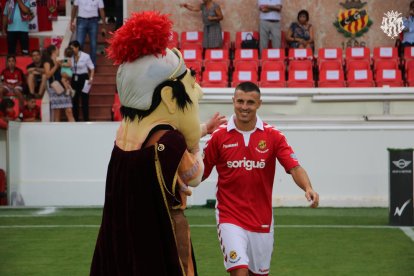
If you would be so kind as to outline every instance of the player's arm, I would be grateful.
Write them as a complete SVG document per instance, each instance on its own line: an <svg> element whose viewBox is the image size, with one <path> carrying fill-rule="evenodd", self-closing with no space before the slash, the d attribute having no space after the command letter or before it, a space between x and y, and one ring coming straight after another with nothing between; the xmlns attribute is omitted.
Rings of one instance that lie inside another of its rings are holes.
<svg viewBox="0 0 414 276"><path fill-rule="evenodd" d="M318 207L319 203L319 197L318 193L313 190L310 180L305 170L301 166L297 166L293 168L288 172L292 175L292 177L295 182L301 189L305 191L305 196L311 203L310 207L314 208Z"/></svg>

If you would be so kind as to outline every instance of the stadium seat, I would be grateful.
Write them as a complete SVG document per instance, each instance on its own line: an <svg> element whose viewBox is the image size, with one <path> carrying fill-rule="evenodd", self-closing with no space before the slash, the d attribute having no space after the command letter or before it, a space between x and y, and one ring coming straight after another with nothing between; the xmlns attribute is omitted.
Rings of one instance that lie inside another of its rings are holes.
<svg viewBox="0 0 414 276"><path fill-rule="evenodd" d="M319 72L325 70L339 70L343 71L342 63L338 60L324 60L319 63Z"/></svg>
<svg viewBox="0 0 414 276"><path fill-rule="evenodd" d="M229 53L227 49L206 49L205 52L204 64L211 62L226 62L227 64L228 67L230 63L229 57Z"/></svg>
<svg viewBox="0 0 414 276"><path fill-rule="evenodd" d="M284 49L270 49L266 48L262 50L261 56L261 60L262 64L266 61L282 61L284 62L286 58Z"/></svg>
<svg viewBox="0 0 414 276"><path fill-rule="evenodd" d="M232 48L231 41L230 32L226 31L223 31L222 33L223 43L223 47L221 48L228 50L231 48Z"/></svg>
<svg viewBox="0 0 414 276"><path fill-rule="evenodd" d="M184 48L184 44L187 49L189 46L190 45L197 45L201 48L202 48L203 34L203 32L199 31L183 31L181 34L181 48Z"/></svg>
<svg viewBox="0 0 414 276"><path fill-rule="evenodd" d="M235 51L235 55L233 63L233 64L236 69L237 63L241 62L250 61L250 63L255 63L256 65L256 72L258 69L259 65L258 50L256 49L236 49Z"/></svg>
<svg viewBox="0 0 414 276"><path fill-rule="evenodd" d="M407 82L407 86L413 87L414 85L414 70L411 70L407 72L406 80Z"/></svg>
<svg viewBox="0 0 414 276"><path fill-rule="evenodd" d="M235 43L234 48L237 49L241 49L241 42L246 39L246 36L250 33L255 39L259 40L259 32L257 31L238 31L236 32Z"/></svg>
<svg viewBox="0 0 414 276"><path fill-rule="evenodd" d="M310 48L301 49L297 48L289 48L288 55L289 60L302 60L306 59L313 60L313 56L312 49Z"/></svg>
<svg viewBox="0 0 414 276"><path fill-rule="evenodd" d="M0 56L0 72L4 69L6 68L6 62L7 56Z"/></svg>
<svg viewBox="0 0 414 276"><path fill-rule="evenodd" d="M414 71L414 59L409 59L404 61L405 65L404 67L405 71L405 76L407 79L407 77L410 72L410 71Z"/></svg>
<svg viewBox="0 0 414 276"><path fill-rule="evenodd" d="M394 47L375 47L373 50L373 65L374 71L376 71L379 63L384 62L394 62L396 65L397 70L400 64L400 60L398 56L398 48Z"/></svg>
<svg viewBox="0 0 414 276"><path fill-rule="evenodd" d="M359 59L361 60L355 59L351 59L346 62L346 71L357 70L371 70L371 68L370 61L365 59Z"/></svg>
<svg viewBox="0 0 414 276"><path fill-rule="evenodd" d="M365 69L361 69L355 70L353 69L347 72L347 86L350 87L375 87L373 79L372 72L373 71Z"/></svg>
<svg viewBox="0 0 414 276"><path fill-rule="evenodd" d="M288 87L314 87L313 74L312 62L309 60L292 60L289 64L288 73L289 71L289 76L287 84Z"/></svg>
<svg viewBox="0 0 414 276"><path fill-rule="evenodd" d="M35 37L30 37L29 35L29 54L34 50L40 50L40 43L39 38ZM17 43L16 50L16 54L21 54L21 48L20 43Z"/></svg>
<svg viewBox="0 0 414 276"><path fill-rule="evenodd" d="M16 67L20 68L23 72L25 74L27 74L27 65L31 64L33 61L31 57L29 56L16 56Z"/></svg>
<svg viewBox="0 0 414 276"><path fill-rule="evenodd" d="M345 87L345 84L343 71L341 68L340 70L336 69L337 70L323 70L319 72L319 78L318 87Z"/></svg>
<svg viewBox="0 0 414 276"><path fill-rule="evenodd" d="M0 55L7 55L8 51L7 42L7 38L4 36L0 36Z"/></svg>
<svg viewBox="0 0 414 276"><path fill-rule="evenodd" d="M318 55L317 62L319 70L323 69L322 68L323 63L327 62L334 63L339 63L342 68L343 64L343 56L342 49L340 48L320 48L318 51Z"/></svg>
<svg viewBox="0 0 414 276"><path fill-rule="evenodd" d="M234 63L234 70L242 71L245 70L249 70L258 72L258 66L257 62L250 60L243 61L245 60L240 60Z"/></svg>
<svg viewBox="0 0 414 276"><path fill-rule="evenodd" d="M249 81L258 84L258 76L257 71L250 70L246 70L240 71L235 70L233 73L233 77L232 79L231 86L234 87L240 83L240 82Z"/></svg>
<svg viewBox="0 0 414 276"><path fill-rule="evenodd" d="M285 87L286 85L285 74L285 65L283 61L264 61L262 65L262 70L260 76L260 83L259 83L261 87Z"/></svg>
<svg viewBox="0 0 414 276"><path fill-rule="evenodd" d="M120 121L122 120L122 116L120 110L121 105L118 93L115 93L114 96L114 101L112 107L113 121Z"/></svg>
<svg viewBox="0 0 414 276"><path fill-rule="evenodd" d="M401 74L401 71L397 69L378 69L376 75L376 86L379 87L385 86L396 87L404 87Z"/></svg>
<svg viewBox="0 0 414 276"><path fill-rule="evenodd" d="M349 64L351 60L364 61L370 66L371 65L370 50L369 48L365 47L348 47L345 52L345 56L346 70L348 71L357 68L349 68Z"/></svg>
<svg viewBox="0 0 414 276"><path fill-rule="evenodd" d="M186 62L190 61L191 62L199 61L201 64L203 60L202 55L202 50L197 48L182 48L181 51L183 58Z"/></svg>
<svg viewBox="0 0 414 276"><path fill-rule="evenodd" d="M190 68L196 71L196 78L197 82L201 82L202 78L202 63L199 61L186 61L186 64L187 68Z"/></svg>
<svg viewBox="0 0 414 276"><path fill-rule="evenodd" d="M203 73L203 80L201 84L202 87L228 87L227 72L220 70L208 71L210 70L205 70Z"/></svg>
<svg viewBox="0 0 414 276"><path fill-rule="evenodd" d="M167 47L171 49L172 48L179 48L179 37L177 32L176 31L172 31L171 34Z"/></svg>

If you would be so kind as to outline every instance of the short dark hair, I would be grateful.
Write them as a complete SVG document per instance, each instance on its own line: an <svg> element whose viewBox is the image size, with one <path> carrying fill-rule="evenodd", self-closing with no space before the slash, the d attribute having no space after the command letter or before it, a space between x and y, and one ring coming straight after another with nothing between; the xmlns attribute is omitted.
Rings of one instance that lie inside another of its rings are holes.
<svg viewBox="0 0 414 276"><path fill-rule="evenodd" d="M243 82L237 85L235 89L235 91L240 90L246 92L256 92L260 94L260 90L258 86L255 83L247 81L248 82Z"/></svg>
<svg viewBox="0 0 414 276"><path fill-rule="evenodd" d="M81 48L81 46L79 42L80 41L74 40L70 42L69 45L70 46L72 46L76 48Z"/></svg>
<svg viewBox="0 0 414 276"><path fill-rule="evenodd" d="M29 93L25 95L25 99L28 101L31 100L36 99L35 95Z"/></svg>
<svg viewBox="0 0 414 276"><path fill-rule="evenodd" d="M13 61L16 61L16 56L14 55L7 55L6 61L7 61L11 58L15 60Z"/></svg>
<svg viewBox="0 0 414 276"><path fill-rule="evenodd" d="M309 21L309 14L307 10L300 10L297 17L297 20L299 20L299 18L302 14L303 15L305 16L307 21Z"/></svg>
<svg viewBox="0 0 414 276"><path fill-rule="evenodd" d="M137 116L139 121L150 114L158 107L161 102L161 91L164 87L168 86L172 87L173 97L177 99L177 104L179 109L183 110L188 104L192 104L192 101L186 92L184 84L180 80L187 74L187 70L177 78L177 80L167 80L158 85L154 90L154 92L150 108L147 110L141 110L129 107L121 106L120 111L123 118L129 118L132 122ZM191 70L191 76L195 76L195 71Z"/></svg>
<svg viewBox="0 0 414 276"><path fill-rule="evenodd" d="M14 107L15 104L14 101L8 98L4 98L0 103L0 110L4 112L5 112L7 108L11 108Z"/></svg>
<svg viewBox="0 0 414 276"><path fill-rule="evenodd" d="M39 49L35 49L31 51L31 55L32 54L36 52L40 54L40 50Z"/></svg>

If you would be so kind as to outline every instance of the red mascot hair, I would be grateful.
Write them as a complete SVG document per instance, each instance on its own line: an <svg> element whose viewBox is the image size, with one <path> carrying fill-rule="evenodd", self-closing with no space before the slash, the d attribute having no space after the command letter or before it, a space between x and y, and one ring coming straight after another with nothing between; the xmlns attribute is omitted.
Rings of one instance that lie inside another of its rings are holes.
<svg viewBox="0 0 414 276"><path fill-rule="evenodd" d="M171 35L172 23L168 15L163 15L158 12L152 11L145 11L147 12L136 13L132 13L130 18L126 21L122 27L118 29L108 41L109 42L109 46L107 50L107 56L114 61L115 64L121 64L125 62L131 62L143 56L160 54L165 55L167 46Z"/></svg>

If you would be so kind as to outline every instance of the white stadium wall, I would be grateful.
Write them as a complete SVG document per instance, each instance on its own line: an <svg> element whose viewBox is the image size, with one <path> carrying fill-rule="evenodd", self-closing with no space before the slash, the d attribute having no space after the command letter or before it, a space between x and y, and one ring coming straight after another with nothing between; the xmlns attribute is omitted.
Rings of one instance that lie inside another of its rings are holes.
<svg viewBox="0 0 414 276"><path fill-rule="evenodd" d="M106 173L118 123L23 123L11 122L5 138L5 131L0 132L0 163L4 164L5 149L9 151L7 170L9 187L8 194L12 204L23 204L27 206L98 206L103 205ZM284 132L295 151L302 165L307 171L315 188L321 195L321 206L332 207L374 206L388 206L388 155L387 148L414 148L414 122L387 122L297 123L284 121L277 125ZM278 164L274 185L273 206L303 206L307 204L302 192ZM194 190L193 196L189 198L189 205L204 205L207 199L215 199L215 185L217 176L214 172L207 180ZM16 200L16 195L20 195L22 200Z"/></svg>

